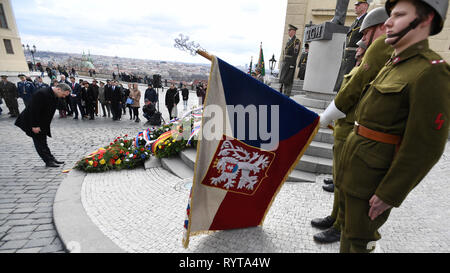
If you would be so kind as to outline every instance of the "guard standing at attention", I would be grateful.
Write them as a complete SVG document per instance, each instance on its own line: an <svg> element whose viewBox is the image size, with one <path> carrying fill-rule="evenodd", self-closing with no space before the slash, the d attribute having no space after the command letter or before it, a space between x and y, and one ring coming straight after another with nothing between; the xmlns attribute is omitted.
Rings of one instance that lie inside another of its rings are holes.
<svg viewBox="0 0 450 273"><path fill-rule="evenodd" d="M336 186L339 190L339 217L342 221L340 252L369 252L374 250L376 241L382 237L377 230L386 222L393 207L399 207L409 194L420 182L437 162L443 153L447 141L450 115L450 67L439 55L429 48L428 36L440 33L443 27L448 7L448 0L387 0L385 6L386 10L390 16L386 23L386 43L394 47L394 53L372 82L365 88L355 111L355 123L353 131L347 137L336 166Z"/></svg>
<svg viewBox="0 0 450 273"><path fill-rule="evenodd" d="M296 33L297 27L293 26L294 25L289 24L288 30L288 34L290 38L285 47L283 54L283 60L281 68L279 81L281 84L280 91L287 96L291 96L291 92L293 85L295 70L298 56L300 49L301 44L300 40L296 37Z"/></svg>
<svg viewBox="0 0 450 273"><path fill-rule="evenodd" d="M357 17L350 27L349 31L348 31L342 60L341 65L339 72L334 89L335 93L340 89L344 75L348 74L352 70L356 63L355 55L358 47L357 42L362 39L362 33L360 33L360 28L363 21L367 13L369 6L370 1L366 0L358 0L354 6Z"/></svg>

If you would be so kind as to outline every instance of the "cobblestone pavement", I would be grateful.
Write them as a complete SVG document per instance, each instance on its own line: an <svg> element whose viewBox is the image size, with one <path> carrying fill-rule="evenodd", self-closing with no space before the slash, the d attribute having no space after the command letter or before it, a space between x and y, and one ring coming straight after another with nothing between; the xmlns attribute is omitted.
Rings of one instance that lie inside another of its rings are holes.
<svg viewBox="0 0 450 273"><path fill-rule="evenodd" d="M65 165L59 168L47 168L36 152L31 138L14 125L15 119L9 117L7 107L2 103L3 113L0 117L0 238L0 252L61 252L65 251L53 225L53 201L57 190L61 182L66 176L61 170L72 168L77 161L84 156L107 144L116 137L126 134L133 136L146 127L140 108L141 123L136 123L129 120L128 109L126 115L122 116L122 120L114 122L109 118L100 117L93 121L86 120L60 119L57 112L52 123L52 132L53 138L48 139L50 149L57 159L65 161ZM161 103L160 108L164 118L168 121L168 114L164 104L164 95L160 94ZM190 106L198 104L195 92L191 92L189 102ZM23 102L19 98L19 109L21 112L24 108ZM182 103L179 103L179 114L182 110ZM144 95L145 86L139 88ZM141 104L143 106L143 94Z"/></svg>
<svg viewBox="0 0 450 273"><path fill-rule="evenodd" d="M89 216L102 232L121 248L129 252L227 252L231 253L252 252L317 252L322 253L339 251L339 243L324 245L316 243L311 238L318 230L310 226L310 219L328 215L332 207L333 195L321 190L323 176L317 177L317 183L304 183L286 182L276 199L262 227L224 231L211 234L191 237L189 249L183 249L181 242L183 231L183 223L189 190L186 180L182 180L159 168L147 170L124 171L117 174L88 174L82 187L82 202ZM450 193L448 183L450 146L447 144L446 153L432 171L412 193L399 209L394 209L389 220L380 230L383 237L379 242L377 252L450 252L450 233L448 229L450 222L450 212L447 200Z"/></svg>

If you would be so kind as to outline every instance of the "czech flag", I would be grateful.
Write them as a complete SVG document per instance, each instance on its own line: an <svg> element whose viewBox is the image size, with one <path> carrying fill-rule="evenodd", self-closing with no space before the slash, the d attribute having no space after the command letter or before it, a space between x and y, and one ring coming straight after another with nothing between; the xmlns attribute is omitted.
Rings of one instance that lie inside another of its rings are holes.
<svg viewBox="0 0 450 273"><path fill-rule="evenodd" d="M185 222L185 233L183 237L183 244L187 249L190 236L214 231L252 227L262 225L271 205L284 182L303 154L319 128L319 116L282 94L223 61L213 56L210 75L200 131L198 138L197 153L193 182Z"/></svg>

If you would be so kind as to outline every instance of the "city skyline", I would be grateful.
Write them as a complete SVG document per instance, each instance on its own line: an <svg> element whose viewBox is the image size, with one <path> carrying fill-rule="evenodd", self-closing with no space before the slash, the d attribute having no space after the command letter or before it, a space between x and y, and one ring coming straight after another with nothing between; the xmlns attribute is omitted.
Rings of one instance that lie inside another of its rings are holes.
<svg viewBox="0 0 450 273"><path fill-rule="evenodd" d="M127 2L119 1L92 1L82 0L75 3L71 1L60 1L24 0L22 1L12 1L18 27L23 44L35 45L39 50L56 52L79 53L88 51L92 54L105 56L190 63L208 63L208 61L198 56L192 56L187 53L174 48L174 40L181 33L188 36L207 50L235 66L244 66L250 62L250 58L257 59L261 41L267 61L274 54L277 60L281 53L281 43L283 36L285 13L287 1L258 1L254 0L217 2L211 5L211 1L171 1L161 2L136 0Z"/></svg>

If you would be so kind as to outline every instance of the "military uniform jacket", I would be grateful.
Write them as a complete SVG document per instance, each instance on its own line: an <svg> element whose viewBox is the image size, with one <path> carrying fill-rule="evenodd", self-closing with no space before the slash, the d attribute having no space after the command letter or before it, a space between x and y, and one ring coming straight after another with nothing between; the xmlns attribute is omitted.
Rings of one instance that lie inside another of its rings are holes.
<svg viewBox="0 0 450 273"><path fill-rule="evenodd" d="M428 48L428 40L423 40L391 58L366 90L356 110L356 121L365 127L384 133L402 136L402 142L397 152L395 145L377 142L351 132L346 141L339 159L336 186L349 194L362 199L369 199L374 193L387 204L397 207L401 204L411 190L420 182L442 155L448 136L450 113L450 68L440 56Z"/></svg>
<svg viewBox="0 0 450 273"><path fill-rule="evenodd" d="M5 99L5 100L17 98L18 96L17 90L15 85L11 82L7 81L6 84L2 81L0 81L0 97L6 98Z"/></svg>
<svg viewBox="0 0 450 273"><path fill-rule="evenodd" d="M346 47L351 47L356 48L358 47L357 42L362 39L363 35L364 34L360 33L360 28L364 19L367 14L367 13L363 15L362 15L360 19L356 19L350 27L349 31L347 33L346 43Z"/></svg>
<svg viewBox="0 0 450 273"><path fill-rule="evenodd" d="M22 82L22 81L17 83L17 87L19 96L20 97L26 100L31 99L32 95L33 96L35 89L35 88L34 84L28 81Z"/></svg>
<svg viewBox="0 0 450 273"><path fill-rule="evenodd" d="M345 75L341 88L335 99L335 105L340 111L346 114L346 118L339 119L336 123L334 133L334 137L344 142L348 135L353 128L355 119L355 110L365 86L369 84L376 76L390 58L393 52L393 48L385 43L386 35L381 35L371 44L365 53L360 66L353 68L349 74Z"/></svg>
<svg viewBox="0 0 450 273"><path fill-rule="evenodd" d="M295 68L297 63L297 59L300 49L301 43L299 39L294 35L287 43L284 50L283 61L280 73L280 78L279 82L285 84L289 85L293 83Z"/></svg>

